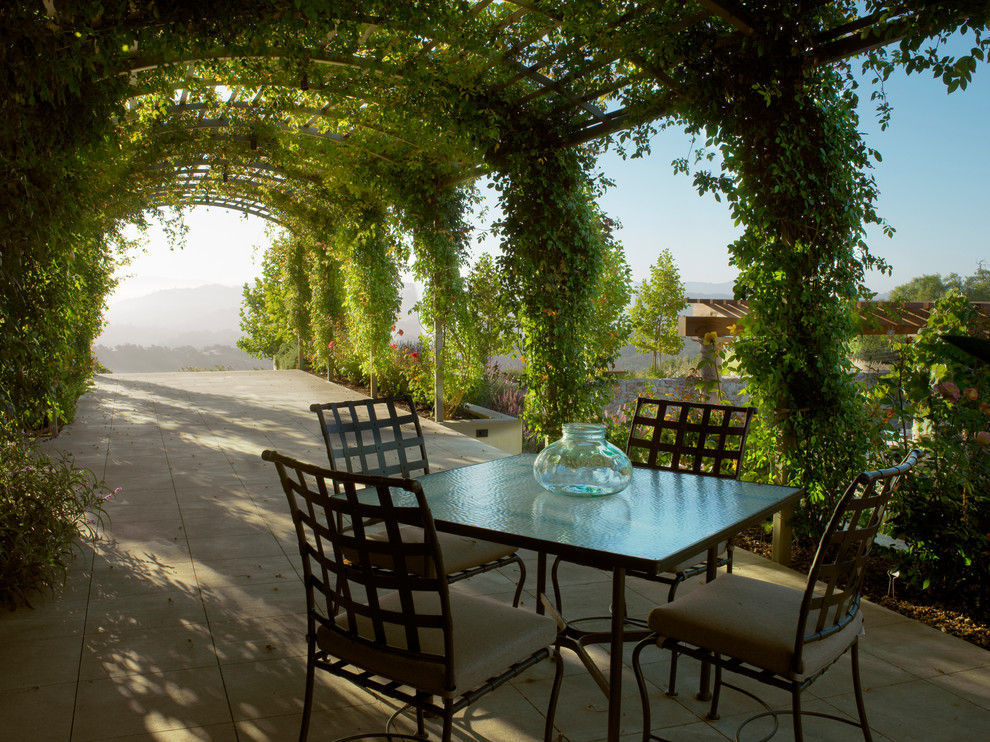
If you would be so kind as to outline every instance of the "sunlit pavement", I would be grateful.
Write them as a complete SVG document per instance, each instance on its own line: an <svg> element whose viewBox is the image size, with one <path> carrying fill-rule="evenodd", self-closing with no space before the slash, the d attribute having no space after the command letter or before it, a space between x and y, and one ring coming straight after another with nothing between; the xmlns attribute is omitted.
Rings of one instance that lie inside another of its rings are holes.
<svg viewBox="0 0 990 742"><path fill-rule="evenodd" d="M107 504L110 520L102 537L81 549L57 598L40 596L33 607L0 614L0 739L13 742L122 740L279 742L298 738L305 678L303 596L295 537L274 468L259 457L266 447L318 464L327 459L311 404L359 397L352 391L298 371L106 375L80 403L78 419L53 442L121 492ZM877 742L985 739L990 729L990 653L879 607L869 605L861 655L868 713ZM662 695L669 658L655 650L648 655L647 674L654 685L653 729L669 740L726 740L744 718L760 709L749 698L726 690L717 722L704 721L706 705L692 698L698 670L682 659L677 699ZM454 722L457 740L540 740L552 669L547 662L471 707ZM392 705L347 683L323 678L318 683L310 739L319 742L358 733L382 731ZM557 721L561 741L589 742L605 738L606 704L602 694L575 657L568 655ZM427 450L435 471L506 455L496 449L426 421ZM606 574L573 566L564 575L565 614L605 615L610 594ZM855 715L847 657L805 694L805 710ZM737 572L799 585L801 576L737 549ZM476 577L457 586L511 600L514 572ZM638 739L641 717L631 669L624 681L623 730L629 740ZM860 738L855 728L811 717L806 724L807 739L844 741ZM629 585L630 613L641 613L664 598L664 586L635 582ZM760 686L753 689L773 706L787 706L787 694ZM792 739L789 718L782 717L778 740ZM746 731L758 738L768 730L755 724ZM536 596L527 591L523 606L533 608Z"/></svg>

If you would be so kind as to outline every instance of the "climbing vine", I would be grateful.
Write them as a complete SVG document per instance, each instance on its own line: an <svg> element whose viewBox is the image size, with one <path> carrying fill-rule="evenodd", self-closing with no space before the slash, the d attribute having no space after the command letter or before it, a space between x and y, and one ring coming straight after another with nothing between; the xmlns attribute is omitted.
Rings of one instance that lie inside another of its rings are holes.
<svg viewBox="0 0 990 742"><path fill-rule="evenodd" d="M148 209L180 205L193 193L200 203L260 205L289 235L280 274L291 328L315 357L343 330L353 348L386 353L397 304L399 277L415 249L414 272L427 283L427 302L438 315L460 304L468 233L465 217L473 177L490 174L504 212L497 229L504 250L499 265L523 339L528 395L525 416L533 431L553 436L564 421L592 416L597 380L622 332L613 308L596 305L601 285L620 300L623 270L595 201L594 151L580 142L623 130L634 144L645 143L658 116L685 125L720 156L721 171L692 170L698 189L726 199L745 233L729 249L751 312L737 348L763 421L753 446L753 475L802 484L809 493L808 525L814 527L838 481L864 462L860 423L843 358L851 326L849 303L862 294L865 269L879 266L866 249L863 226L878 222L868 149L858 136L853 84L842 64L828 61L829 31L857 17L858 5L848 1L773 5L735 17L693 2L648 4L610 0L472 4L458 1L217 0L208 4L143 0L79 0L73 3L6 2L0 10L0 97L5 102L0 128L0 404L16 428L37 428L53 417L66 422L90 375L88 353L120 253L115 246L125 224L144 221ZM986 54L986 3L867 2L865 10L903 42L865 58L880 79L896 66L938 74L950 89L964 89ZM924 40L944 38L959 28L975 38L969 54L954 58Z"/></svg>

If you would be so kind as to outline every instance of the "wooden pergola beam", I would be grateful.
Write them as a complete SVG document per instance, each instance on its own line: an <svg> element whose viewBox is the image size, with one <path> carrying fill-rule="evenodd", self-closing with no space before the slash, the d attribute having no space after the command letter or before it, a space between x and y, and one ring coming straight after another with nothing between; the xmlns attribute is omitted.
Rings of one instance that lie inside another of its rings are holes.
<svg viewBox="0 0 990 742"><path fill-rule="evenodd" d="M926 326L935 302L881 302L857 302L861 335L916 335ZM748 302L736 300L714 299L687 299L686 303L692 306L693 316L679 316L678 329L680 336L701 339L708 333L714 331L720 338L734 334L730 329L735 324L737 331L745 326L745 316L748 310ZM972 302L981 316L990 320L990 302Z"/></svg>

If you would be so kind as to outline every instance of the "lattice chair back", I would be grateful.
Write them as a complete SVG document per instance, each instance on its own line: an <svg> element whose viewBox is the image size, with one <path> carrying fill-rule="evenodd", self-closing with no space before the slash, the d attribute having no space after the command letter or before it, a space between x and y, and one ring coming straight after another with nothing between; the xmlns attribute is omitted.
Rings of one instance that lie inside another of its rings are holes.
<svg viewBox="0 0 990 742"><path fill-rule="evenodd" d="M799 617L793 664L796 670L802 666L802 649L841 630L854 620L859 610L860 595L869 553L891 498L900 485L903 476L917 464L919 452L914 450L898 466L861 473L843 494L823 535L810 570Z"/></svg>
<svg viewBox="0 0 990 742"><path fill-rule="evenodd" d="M385 398L365 399L323 404L312 404L309 409L317 413L326 446L331 469L390 477L399 476L408 478L429 473L429 465L420 421L411 395L401 395ZM409 410L401 408L399 404L404 404Z"/></svg>
<svg viewBox="0 0 990 742"><path fill-rule="evenodd" d="M371 672L415 682L417 688L453 688L452 635L448 585L433 520L418 481L332 471L293 460L272 451L264 451L263 459L274 462L288 500L303 560L309 637L319 637L319 644L343 665L356 664ZM366 538L363 524L368 520L383 523L388 539ZM340 520L353 523L353 528L339 529ZM408 534L423 534L410 540Z"/></svg>
<svg viewBox="0 0 990 742"><path fill-rule="evenodd" d="M746 439L754 408L744 407L640 398L631 425L626 451L634 465L722 478L739 479Z"/></svg>

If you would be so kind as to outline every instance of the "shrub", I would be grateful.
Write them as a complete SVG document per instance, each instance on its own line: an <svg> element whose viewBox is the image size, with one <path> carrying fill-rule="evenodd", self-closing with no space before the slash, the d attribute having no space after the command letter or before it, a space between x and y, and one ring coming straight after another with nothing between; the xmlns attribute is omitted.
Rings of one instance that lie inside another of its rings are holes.
<svg viewBox="0 0 990 742"><path fill-rule="evenodd" d="M27 603L31 592L44 588L54 590L59 579L63 582L69 561L74 557L74 546L81 535L93 536L103 521L105 503L113 493L89 471L75 466L71 455L61 452L53 456L46 454L35 443L16 434L0 431L0 603L11 608Z"/></svg>
<svg viewBox="0 0 990 742"><path fill-rule="evenodd" d="M926 454L920 467L905 480L892 506L888 530L909 545L901 566L901 574L917 586L972 590L977 601L990 583L990 403L990 369L942 340L945 334L987 336L986 323L967 300L956 292L940 300L931 314L927 325L914 342L899 347L901 359L869 392L882 435L887 437L878 444L890 448L891 458L897 458L911 448L919 448Z"/></svg>

